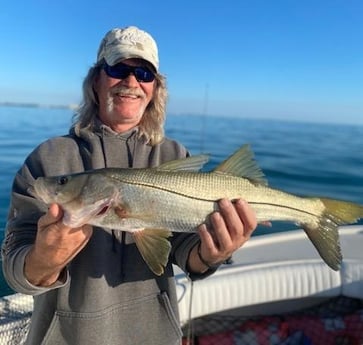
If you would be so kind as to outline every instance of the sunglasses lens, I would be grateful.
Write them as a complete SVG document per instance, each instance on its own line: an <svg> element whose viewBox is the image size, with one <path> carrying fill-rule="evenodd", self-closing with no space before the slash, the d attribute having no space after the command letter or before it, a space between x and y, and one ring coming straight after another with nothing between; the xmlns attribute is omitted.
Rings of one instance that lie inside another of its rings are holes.
<svg viewBox="0 0 363 345"><path fill-rule="evenodd" d="M123 79L127 78L130 73L131 72L129 67L125 65L120 65L110 66L106 64L104 65L104 69L107 75L110 77L117 79Z"/></svg>
<svg viewBox="0 0 363 345"><path fill-rule="evenodd" d="M108 64L104 64L104 70L108 76L117 79L123 79L127 78L130 74L131 73L133 73L138 81L141 82L150 82L154 80L155 76L153 72L151 71L146 67L135 67L131 66L121 63L118 64L113 66L109 66Z"/></svg>
<svg viewBox="0 0 363 345"><path fill-rule="evenodd" d="M152 72L148 69L144 67L136 67L134 70L134 74L137 80L143 82L150 82L154 80L155 76L153 72Z"/></svg>

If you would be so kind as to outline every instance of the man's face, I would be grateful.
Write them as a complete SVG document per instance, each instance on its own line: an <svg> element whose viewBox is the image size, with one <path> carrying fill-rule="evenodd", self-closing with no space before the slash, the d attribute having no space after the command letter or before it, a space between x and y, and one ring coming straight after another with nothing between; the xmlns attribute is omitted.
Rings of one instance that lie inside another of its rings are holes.
<svg viewBox="0 0 363 345"><path fill-rule="evenodd" d="M95 83L94 88L98 96L99 104L99 116L102 122L110 127L117 132L124 132L138 125L142 117L147 106L151 100L153 95L155 80L151 82L139 82L131 72L125 79L116 79L109 76L102 69ZM138 59L128 59L121 62L130 66L146 66L142 60Z"/></svg>

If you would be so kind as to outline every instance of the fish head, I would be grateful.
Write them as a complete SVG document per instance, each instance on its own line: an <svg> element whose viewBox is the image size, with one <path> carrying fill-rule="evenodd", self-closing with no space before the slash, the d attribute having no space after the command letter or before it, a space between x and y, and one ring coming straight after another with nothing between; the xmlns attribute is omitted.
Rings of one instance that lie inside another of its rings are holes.
<svg viewBox="0 0 363 345"><path fill-rule="evenodd" d="M56 203L64 205L78 198L82 192L83 188L87 184L88 176L83 174L65 175L50 177L41 177L37 178L33 186L32 192L37 198L47 204Z"/></svg>
<svg viewBox="0 0 363 345"><path fill-rule="evenodd" d="M33 186L32 193L40 200L47 204L56 203L60 205L64 212L63 223L68 226L73 227L78 227L85 224L89 224L98 225L97 218L103 217L110 207L114 204L118 194L117 189L102 173L94 172L86 172L81 173L49 177L41 177L37 178Z"/></svg>

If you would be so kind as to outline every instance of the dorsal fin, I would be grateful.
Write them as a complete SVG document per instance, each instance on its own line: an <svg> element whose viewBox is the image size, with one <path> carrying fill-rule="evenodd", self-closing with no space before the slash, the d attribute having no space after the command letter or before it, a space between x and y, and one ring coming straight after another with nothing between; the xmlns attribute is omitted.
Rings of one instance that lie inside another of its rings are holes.
<svg viewBox="0 0 363 345"><path fill-rule="evenodd" d="M267 185L268 183L262 171L255 160L254 155L249 145L244 145L233 154L214 169L214 173L220 173L242 177L246 178L250 180L255 183L263 185Z"/></svg>
<svg viewBox="0 0 363 345"><path fill-rule="evenodd" d="M174 171L199 171L209 160L209 155L203 154L202 155L198 155L184 158L170 161L162 164L156 168L157 170Z"/></svg>

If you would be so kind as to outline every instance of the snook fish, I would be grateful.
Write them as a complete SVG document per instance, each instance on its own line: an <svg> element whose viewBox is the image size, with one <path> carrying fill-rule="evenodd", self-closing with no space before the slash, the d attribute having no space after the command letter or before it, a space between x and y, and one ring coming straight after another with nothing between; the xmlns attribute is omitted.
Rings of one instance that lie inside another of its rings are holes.
<svg viewBox="0 0 363 345"><path fill-rule="evenodd" d="M244 145L236 152L211 172L198 172L208 160L208 155L194 156L166 163L156 168L133 169L111 168L98 169L74 174L51 177L39 177L34 183L33 194L47 204L54 203L60 204L64 211L63 223L72 227L77 227L87 223L92 225L131 232L134 236L135 242L142 256L153 272L159 276L163 273L170 251L170 243L168 239L172 232L195 232L198 225L207 221L209 214L218 209L217 201L222 198L236 199L241 198L245 200L252 206L259 222L276 220L293 222L302 227L325 262L334 270L339 270L342 259L338 231L338 225L353 223L363 216L363 206L354 203L324 198L311 198L299 197L267 186L267 182L248 145Z"/></svg>

